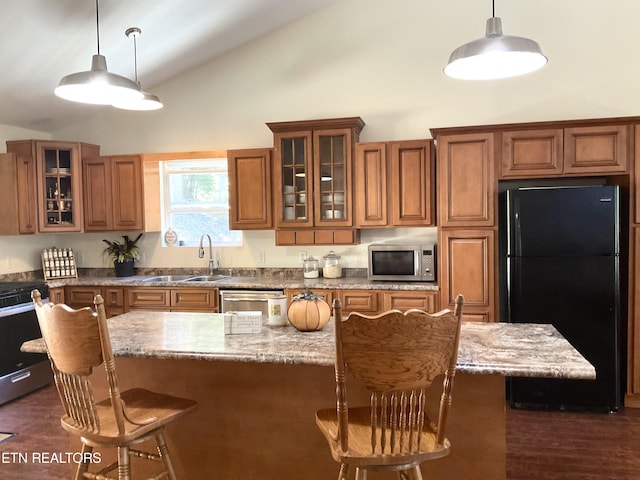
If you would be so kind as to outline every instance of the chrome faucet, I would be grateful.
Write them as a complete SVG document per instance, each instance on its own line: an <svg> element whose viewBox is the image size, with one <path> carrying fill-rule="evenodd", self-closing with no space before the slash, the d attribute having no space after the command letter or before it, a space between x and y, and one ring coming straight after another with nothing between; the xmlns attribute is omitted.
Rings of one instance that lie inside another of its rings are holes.
<svg viewBox="0 0 640 480"><path fill-rule="evenodd" d="M209 234L203 234L200 238L199 250L198 254L199 258L204 258L205 252L203 244L205 236L208 240L209 248L209 275L213 275L215 271L219 266L219 263L213 259L212 242L211 238Z"/></svg>

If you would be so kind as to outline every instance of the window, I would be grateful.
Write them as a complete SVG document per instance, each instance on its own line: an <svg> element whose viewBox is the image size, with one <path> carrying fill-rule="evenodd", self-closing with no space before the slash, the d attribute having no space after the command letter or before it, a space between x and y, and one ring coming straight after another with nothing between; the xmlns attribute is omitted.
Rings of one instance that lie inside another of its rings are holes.
<svg viewBox="0 0 640 480"><path fill-rule="evenodd" d="M205 233L210 235L214 244L220 246L238 246L242 244L241 231L229 231L229 210L227 158L205 158L201 159L161 161L160 165L162 208L162 231L173 230L177 236L176 246L198 246L201 235Z"/></svg>

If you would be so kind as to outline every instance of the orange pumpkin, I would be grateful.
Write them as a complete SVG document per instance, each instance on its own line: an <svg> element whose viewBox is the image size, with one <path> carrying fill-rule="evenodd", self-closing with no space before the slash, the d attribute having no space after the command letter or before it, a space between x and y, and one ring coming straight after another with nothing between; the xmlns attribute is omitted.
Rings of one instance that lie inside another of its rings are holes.
<svg viewBox="0 0 640 480"><path fill-rule="evenodd" d="M292 301L288 308L287 314L289 322L297 329L304 332L321 330L328 323L331 313L330 306L316 294L313 294L310 290L302 294L293 297Z"/></svg>

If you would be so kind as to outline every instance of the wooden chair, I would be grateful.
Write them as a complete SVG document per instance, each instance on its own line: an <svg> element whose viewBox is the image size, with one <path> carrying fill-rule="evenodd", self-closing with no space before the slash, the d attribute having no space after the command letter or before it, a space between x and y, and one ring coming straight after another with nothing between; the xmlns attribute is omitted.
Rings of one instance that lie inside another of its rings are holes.
<svg viewBox="0 0 640 480"><path fill-rule="evenodd" d="M196 409L196 402L137 388L120 393L102 296L97 295L94 300L97 313L89 307L74 310L64 304L42 303L41 294L35 289L32 294L39 323L53 371L55 382L65 413L61 419L62 427L70 433L79 437L83 444L81 457L84 461L78 463L75 479L115 479L107 474L117 469L118 480L129 480L131 476L130 456L163 462L164 470L152 479L176 478L163 433L163 426ZM104 363L109 389L109 398L95 402L90 376L94 368ZM94 447L117 448L117 461L96 472L89 472ZM158 453L154 454L133 450L131 446L151 439L156 439Z"/></svg>
<svg viewBox="0 0 640 480"><path fill-rule="evenodd" d="M455 311L445 310L434 314L412 309L404 313L394 309L373 317L352 312L345 321L341 316L341 305L337 299L333 304L335 323L335 365L337 408L318 410L315 422L328 441L332 456L340 465L339 480L346 480L354 466L356 480L366 480L368 470L396 470L400 479L422 480L420 465L425 461L444 457L450 453L450 443L445 435L457 358L463 301L461 294L455 300ZM356 381L362 382L371 393L369 406L347 407L347 374ZM426 397L433 381L438 375L444 375L437 421L432 423L426 411Z"/></svg>

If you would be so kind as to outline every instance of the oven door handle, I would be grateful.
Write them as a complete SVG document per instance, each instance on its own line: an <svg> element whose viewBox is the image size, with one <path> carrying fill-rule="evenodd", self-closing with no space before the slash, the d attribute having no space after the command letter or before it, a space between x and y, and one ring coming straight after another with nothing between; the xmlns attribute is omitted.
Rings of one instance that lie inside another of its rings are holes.
<svg viewBox="0 0 640 480"><path fill-rule="evenodd" d="M2 318L27 312L35 310L35 307L33 303L29 302L29 303L20 304L15 306L7 307L0 309L0 318ZM47 303L48 299L43 299L43 303Z"/></svg>
<svg viewBox="0 0 640 480"><path fill-rule="evenodd" d="M17 383L21 381L25 380L31 376L31 371L28 371L24 372L11 378L11 382L13 383Z"/></svg>

